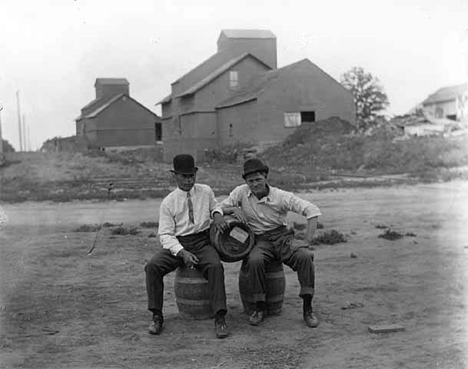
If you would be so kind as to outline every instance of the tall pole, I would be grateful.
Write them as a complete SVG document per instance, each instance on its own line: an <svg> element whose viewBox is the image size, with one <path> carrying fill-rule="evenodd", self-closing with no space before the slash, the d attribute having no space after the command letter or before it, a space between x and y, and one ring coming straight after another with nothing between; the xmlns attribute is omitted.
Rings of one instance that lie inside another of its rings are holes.
<svg viewBox="0 0 468 369"><path fill-rule="evenodd" d="M1 103L0 106L0 164L2 160L3 150L3 142L2 135L1 118L1 112L3 109L3 107Z"/></svg>
<svg viewBox="0 0 468 369"><path fill-rule="evenodd" d="M17 99L17 106L18 120L19 138L19 150L20 152L23 151L22 132L21 113L20 108L19 89L16 93Z"/></svg>
<svg viewBox="0 0 468 369"><path fill-rule="evenodd" d="M26 123L25 114L23 114L22 125L23 143L23 147L24 151L28 151L27 140L27 132Z"/></svg>
<svg viewBox="0 0 468 369"><path fill-rule="evenodd" d="M30 128L31 127L27 126L27 139L28 147L29 151L32 151L31 147L30 132Z"/></svg>

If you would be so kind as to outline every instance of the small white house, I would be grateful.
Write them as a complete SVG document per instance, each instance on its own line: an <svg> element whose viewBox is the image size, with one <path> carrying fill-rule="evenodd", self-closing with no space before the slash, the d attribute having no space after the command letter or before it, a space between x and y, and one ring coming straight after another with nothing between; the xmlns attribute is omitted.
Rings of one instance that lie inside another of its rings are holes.
<svg viewBox="0 0 468 369"><path fill-rule="evenodd" d="M421 104L424 111L436 118L440 119L445 118L456 121L464 121L468 120L468 84L464 84L460 85L443 87L427 97Z"/></svg>

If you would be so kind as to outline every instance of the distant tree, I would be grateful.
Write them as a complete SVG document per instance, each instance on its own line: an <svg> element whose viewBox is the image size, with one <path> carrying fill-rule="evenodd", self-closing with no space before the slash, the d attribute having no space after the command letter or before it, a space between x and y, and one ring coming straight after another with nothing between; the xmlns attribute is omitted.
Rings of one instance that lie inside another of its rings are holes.
<svg viewBox="0 0 468 369"><path fill-rule="evenodd" d="M377 114L389 106L389 101L384 89L381 85L379 80L370 73L365 72L362 67L355 67L350 70L341 76L341 84L353 93L356 112L356 119L358 128L364 130L377 123L379 114Z"/></svg>
<svg viewBox="0 0 468 369"><path fill-rule="evenodd" d="M15 150L14 148L7 140L3 139L2 140L3 148L3 152L15 152Z"/></svg>

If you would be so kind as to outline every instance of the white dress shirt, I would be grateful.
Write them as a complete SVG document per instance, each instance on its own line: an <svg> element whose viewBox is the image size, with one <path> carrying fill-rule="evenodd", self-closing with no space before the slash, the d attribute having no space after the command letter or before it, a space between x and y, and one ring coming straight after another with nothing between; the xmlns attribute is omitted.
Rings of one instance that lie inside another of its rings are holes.
<svg viewBox="0 0 468 369"><path fill-rule="evenodd" d="M159 226L158 235L163 248L170 250L173 255L176 255L183 247L178 240L176 236L184 236L198 233L208 229L210 226L212 217L215 211L223 214L222 210L215 197L213 191L208 185L200 184L195 184L190 191L191 199L193 204L194 222L192 223L189 218L187 192L177 188L164 198L160 207Z"/></svg>
<svg viewBox="0 0 468 369"><path fill-rule="evenodd" d="M276 228L287 225L286 216L288 211L294 212L303 215L308 219L322 215L319 208L313 204L289 192L270 186L268 195L259 200L251 191L246 183L235 188L225 200L220 203L223 208L237 206L241 208L248 221L248 224L254 233L258 235Z"/></svg>

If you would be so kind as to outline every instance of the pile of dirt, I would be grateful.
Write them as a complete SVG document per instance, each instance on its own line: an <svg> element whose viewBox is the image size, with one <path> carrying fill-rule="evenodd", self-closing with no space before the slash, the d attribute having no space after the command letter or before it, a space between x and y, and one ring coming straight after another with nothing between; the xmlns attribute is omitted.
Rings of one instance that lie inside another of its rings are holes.
<svg viewBox="0 0 468 369"><path fill-rule="evenodd" d="M327 169L339 166L353 166L352 162L348 163L350 158L345 147L347 141L354 128L349 122L336 117L326 119L309 124L304 124L300 126L280 144L271 147L265 150L260 156L264 160L269 163L276 163L276 167L295 167L303 165L310 165L316 168ZM346 154L341 155L342 152Z"/></svg>
<svg viewBox="0 0 468 369"><path fill-rule="evenodd" d="M287 137L281 145L283 149L289 149L301 144L305 144L309 142L325 138L329 136L342 136L350 133L355 129L349 122L336 117L332 117L330 118L315 122L311 124L304 124L298 127L291 135Z"/></svg>
<svg viewBox="0 0 468 369"><path fill-rule="evenodd" d="M410 137L405 140L395 140L395 137L402 134L396 127L395 123L387 123L368 132L359 132L348 122L336 117L327 119L309 124L303 124L282 142L265 150L259 157L272 167L271 177L277 185L284 187L284 183L308 183L323 179L319 178L322 174L353 173L358 172L362 175L375 175L405 173L414 173L419 174L449 168L464 166L468 164L468 156L465 148L468 141L468 137L458 140L451 140L440 136L420 137ZM302 178L295 180L294 173L302 174Z"/></svg>

